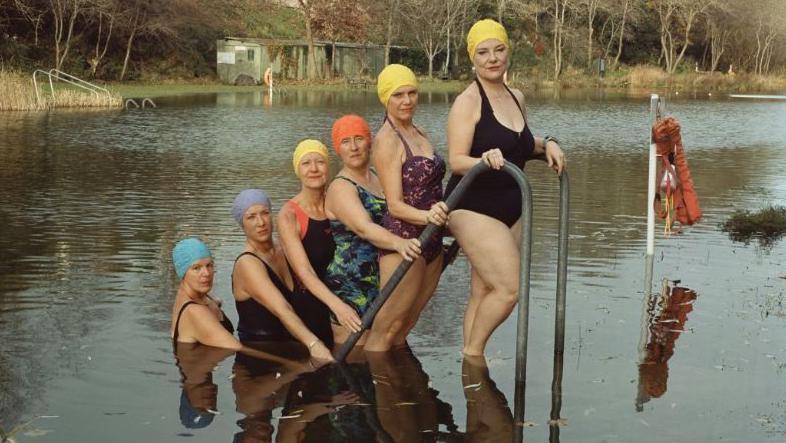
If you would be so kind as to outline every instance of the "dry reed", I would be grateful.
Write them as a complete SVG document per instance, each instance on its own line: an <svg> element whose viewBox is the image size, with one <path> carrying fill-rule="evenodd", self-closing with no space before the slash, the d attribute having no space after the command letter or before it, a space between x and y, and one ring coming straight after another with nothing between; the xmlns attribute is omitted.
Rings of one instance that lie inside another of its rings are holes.
<svg viewBox="0 0 786 443"><path fill-rule="evenodd" d="M122 97L115 95L99 94L68 88L56 87L53 95L40 84L39 91L40 102L36 97L35 90L30 76L17 72L0 69L0 111L40 111L58 108L120 108L123 104Z"/></svg>

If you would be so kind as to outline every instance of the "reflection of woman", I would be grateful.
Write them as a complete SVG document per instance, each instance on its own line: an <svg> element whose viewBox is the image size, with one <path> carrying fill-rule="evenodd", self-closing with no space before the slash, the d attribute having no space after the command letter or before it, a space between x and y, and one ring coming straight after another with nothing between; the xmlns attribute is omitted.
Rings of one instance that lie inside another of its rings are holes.
<svg viewBox="0 0 786 443"><path fill-rule="evenodd" d="M218 389L212 378L212 371L220 362L233 353L232 350L202 345L195 343L189 344L181 343L176 347L175 352L178 367L182 377L182 391L179 410L181 423L187 428L202 428L207 426L212 422L217 406L217 393Z"/></svg>
<svg viewBox="0 0 786 443"><path fill-rule="evenodd" d="M332 356L326 346L300 319L291 306L293 281L283 250L273 242L272 206L270 200L264 192L258 189L248 189L239 193L234 202L232 212L235 219L245 232L246 240L244 251L236 258L232 276L233 291L239 316L238 332L242 341L285 341L293 338L307 347L312 357L324 360L332 360Z"/></svg>
<svg viewBox="0 0 786 443"><path fill-rule="evenodd" d="M332 135L334 147L343 162L343 166L329 187L326 196L326 213L330 221L336 247L334 256L326 271L325 281L328 287L345 302L354 308L359 315L363 314L379 293L379 278L377 248L395 251L406 260L413 260L420 252L418 239L407 240L391 233L381 226L385 210L385 201L379 178L369 169L370 131L366 122L360 116L348 115L337 120L333 126ZM346 328L335 324L334 337L337 342L344 342L351 331Z"/></svg>
<svg viewBox="0 0 786 443"><path fill-rule="evenodd" d="M490 377L486 361L483 356L465 356L462 366L462 379L467 405L466 441L470 442L505 441L512 441L513 433L513 417L504 395L496 386L494 382Z"/></svg>
<svg viewBox="0 0 786 443"><path fill-rule="evenodd" d="M506 159L522 169L526 160L535 157L543 157L558 174L565 166L564 156L555 140L549 137L534 137L527 123L523 94L519 91L508 89L503 80L503 75L507 69L510 50L506 30L494 20L480 20L470 29L467 39L469 54L477 75L476 80L457 97L449 115L448 128L449 162L454 174L447 185L446 193L450 193L464 174L481 161L494 170L477 178L450 216L450 229L469 258L471 269L471 295L466 310L464 325L464 353L468 355L483 355L489 336L508 316L517 302L519 281L519 238L520 234L521 196L517 183L506 172L500 171Z"/></svg>
<svg viewBox="0 0 786 443"><path fill-rule="evenodd" d="M438 431L438 404L435 393L428 385L429 380L420 363L408 347L403 346L384 353L368 353L369 366L374 380L374 387L377 411L380 423L395 442L421 441L425 433L435 438Z"/></svg>
<svg viewBox="0 0 786 443"><path fill-rule="evenodd" d="M374 141L374 164L384 190L387 202L387 212L384 218L384 225L390 232L407 239L418 238L428 223L443 225L447 219L447 207L442 201L442 181L446 168L444 161L435 151L428 138L414 125L413 120L418 100L417 81L413 72L407 67L394 64L386 67L380 74L378 80L378 95L386 110L385 121ZM437 285L442 267L442 235L438 234L433 236L429 245L415 261L392 295L377 315L365 346L368 351L386 351L393 345L403 345L410 330L417 321L421 311L432 295ZM384 286L402 260L394 251L380 251L380 287Z"/></svg>
<svg viewBox="0 0 786 443"><path fill-rule="evenodd" d="M291 382L308 370L313 370L312 366L304 365L292 360L281 360L275 363L265 360L251 358L238 353L233 368L232 386L236 397L236 410L245 417L237 422L242 431L235 436L234 442L270 442L275 428L271 422L273 409L282 406L286 397Z"/></svg>
<svg viewBox="0 0 786 443"><path fill-rule="evenodd" d="M170 334L174 343L200 343L211 346L236 350L240 350L242 345L232 334L234 330L232 324L221 309L219 301L210 297L208 293L213 288L214 266L212 255L208 248L200 239L188 238L178 242L172 252L175 269L180 282L172 311Z"/></svg>
<svg viewBox="0 0 786 443"><path fill-rule="evenodd" d="M335 245L330 228L330 223L325 214L325 193L328 177L328 150L321 142L314 140L303 140L297 147L293 156L293 164L296 174L301 182L301 191L284 205L278 215L279 235L287 257L300 283L293 296L293 307L304 322L328 347L333 345L333 337L330 322L331 311L340 324L353 332L359 330L360 319L354 309L349 306L334 294L323 282L325 272L335 252Z"/></svg>

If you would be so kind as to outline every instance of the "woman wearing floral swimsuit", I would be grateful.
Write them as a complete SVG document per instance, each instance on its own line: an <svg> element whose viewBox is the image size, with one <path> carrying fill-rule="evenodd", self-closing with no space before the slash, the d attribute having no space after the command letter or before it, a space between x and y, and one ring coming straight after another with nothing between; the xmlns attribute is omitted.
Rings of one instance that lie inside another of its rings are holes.
<svg viewBox="0 0 786 443"><path fill-rule="evenodd" d="M385 120L374 141L373 160L387 199L387 211L382 225L392 233L407 239L417 239L429 223L442 226L447 219L447 207L442 200L442 180L446 171L445 162L435 151L431 143L424 133L414 125L413 120L418 98L416 77L410 69L401 65L390 65L380 73L378 81L378 95L386 110ZM438 233L433 236L376 317L365 346L365 351L387 351L393 346L401 346L436 288L442 267L442 234ZM390 251L381 251L380 262L380 284L384 287L402 260Z"/></svg>
<svg viewBox="0 0 786 443"><path fill-rule="evenodd" d="M325 282L328 288L362 315L379 293L379 277L377 248L395 251L406 260L414 260L420 253L418 239L409 240L393 234L381 226L385 208L385 201L379 179L369 168L371 137L367 123L361 117L350 115L341 118L334 123L332 134L334 146L344 165L326 191L325 212L330 222L335 244L334 256L325 273ZM351 331L334 320L334 339L336 343L343 343Z"/></svg>

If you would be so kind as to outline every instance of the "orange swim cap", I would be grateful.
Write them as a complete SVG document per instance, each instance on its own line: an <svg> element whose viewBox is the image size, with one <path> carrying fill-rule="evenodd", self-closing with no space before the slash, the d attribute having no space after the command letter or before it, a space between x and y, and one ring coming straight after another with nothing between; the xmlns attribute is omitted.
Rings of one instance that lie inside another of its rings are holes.
<svg viewBox="0 0 786 443"><path fill-rule="evenodd" d="M339 153L341 142L344 138L358 136L364 136L368 142L371 142L371 133L367 122L361 117L357 115L351 114L342 117L335 121L332 128L332 138L334 150Z"/></svg>

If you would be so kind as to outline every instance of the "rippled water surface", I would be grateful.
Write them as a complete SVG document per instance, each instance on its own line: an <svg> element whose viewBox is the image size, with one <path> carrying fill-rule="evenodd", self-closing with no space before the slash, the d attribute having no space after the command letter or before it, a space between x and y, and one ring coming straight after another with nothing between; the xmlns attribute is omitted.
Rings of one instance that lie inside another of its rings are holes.
<svg viewBox="0 0 786 443"><path fill-rule="evenodd" d="M290 93L267 107L259 94L210 94L161 98L156 110L0 114L0 427L4 432L39 416L14 434L17 441L263 441L274 433L280 441L299 436L307 441L503 441L509 438L514 392L515 314L495 333L488 347L488 368L461 359L461 323L468 290L467 262L462 256L448 270L410 339L412 351L372 358L342 374L332 367L299 379L288 370L205 350L179 350L183 373L177 368L168 335L170 308L176 285L169 258L173 241L192 234L206 238L218 260L214 294L226 300L228 315L236 321L229 282L232 260L242 247L242 234L230 217L231 200L239 190L252 186L267 189L278 206L298 190L291 168L291 152L300 138L315 137L328 141L331 121L349 111L366 116L376 130L383 117L373 92L315 93ZM558 430L550 424L558 182L541 163L526 166L534 191L535 216L525 438L530 441L597 442L726 441L776 442L786 438L786 248L783 241L767 246L732 242L718 227L733 211L786 203L786 102L736 101L723 97L673 98L667 108L683 123L683 138L705 216L700 224L670 238L656 237L655 286L664 278L690 289L648 301L643 290L646 196L648 97L624 97L593 93L570 97L530 97L531 126L536 134L556 134L568 152L572 186L566 344L561 417L566 421ZM450 96L423 94L416 120L445 154L445 128ZM180 420L181 393L210 399L217 391L216 414L187 429Z"/></svg>

